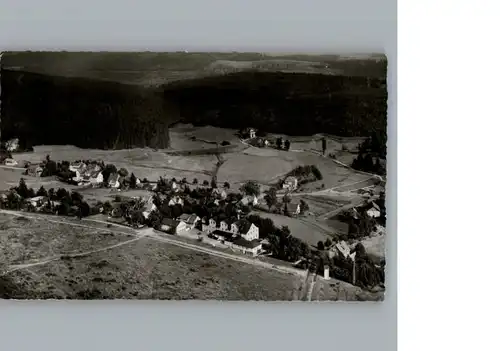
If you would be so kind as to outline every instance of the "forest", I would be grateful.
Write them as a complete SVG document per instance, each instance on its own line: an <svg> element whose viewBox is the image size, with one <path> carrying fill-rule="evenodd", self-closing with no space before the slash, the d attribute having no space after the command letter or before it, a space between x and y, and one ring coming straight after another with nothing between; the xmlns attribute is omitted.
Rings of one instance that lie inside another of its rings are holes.
<svg viewBox="0 0 500 351"><path fill-rule="evenodd" d="M156 87L150 87L84 78L64 77L12 70L2 69L1 77L2 93L2 139L18 137L22 147L44 144L69 144L87 148L114 149L140 147L165 148L169 146L168 126L179 121L201 125L208 125L237 129L249 126L271 132L277 132L292 135L311 135L317 133L327 133L342 136L366 136L386 129L387 94L385 79L353 76L267 72L242 72L202 78L181 80Z"/></svg>

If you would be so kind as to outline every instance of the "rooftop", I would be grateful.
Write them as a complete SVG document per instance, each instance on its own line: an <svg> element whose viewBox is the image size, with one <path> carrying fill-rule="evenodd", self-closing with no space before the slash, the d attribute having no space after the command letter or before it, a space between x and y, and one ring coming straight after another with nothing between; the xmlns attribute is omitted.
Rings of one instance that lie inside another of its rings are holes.
<svg viewBox="0 0 500 351"><path fill-rule="evenodd" d="M261 245L261 242L257 240L248 241L240 237L239 239L234 240L233 244L237 246L248 248L252 249L257 247Z"/></svg>
<svg viewBox="0 0 500 351"><path fill-rule="evenodd" d="M216 230L212 232L212 234L218 236L222 237L227 241L233 241L234 239L234 233L224 231L220 230Z"/></svg>

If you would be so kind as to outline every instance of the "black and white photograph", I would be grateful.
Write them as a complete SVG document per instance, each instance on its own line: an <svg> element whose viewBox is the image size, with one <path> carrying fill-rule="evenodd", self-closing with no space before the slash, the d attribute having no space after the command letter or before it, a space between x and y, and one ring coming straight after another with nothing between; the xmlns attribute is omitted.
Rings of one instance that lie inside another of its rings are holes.
<svg viewBox="0 0 500 351"><path fill-rule="evenodd" d="M387 148L387 57L382 53L334 53L255 52L35 52L5 52L1 54L0 189L0 298L20 300L61 299L82 300L127 299L156 300L285 301L383 301L385 292L386 214Z"/></svg>

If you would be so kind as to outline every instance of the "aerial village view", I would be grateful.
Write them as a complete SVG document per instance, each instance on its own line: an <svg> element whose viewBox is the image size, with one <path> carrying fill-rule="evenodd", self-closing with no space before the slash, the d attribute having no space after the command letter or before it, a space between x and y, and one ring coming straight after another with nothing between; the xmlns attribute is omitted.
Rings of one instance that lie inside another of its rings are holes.
<svg viewBox="0 0 500 351"><path fill-rule="evenodd" d="M0 157L0 298L23 299L210 299L222 300L383 301L385 289L385 231L386 139L385 128L365 128L358 133L336 132L334 127L314 127L286 125L286 119L260 121L255 110L237 122L222 116L225 107L214 109L216 98L191 99L177 92L182 82L199 79L194 69L183 72L188 78L171 78L181 73L175 71L162 82L149 83L146 88L166 94L169 106L154 105L148 113L153 114L159 109L161 117L175 110L176 116L161 133L154 117L138 126L125 123L129 117L114 112L117 97L109 97L109 101L95 103L100 120L91 126L86 111L83 123L76 114L68 115L82 106L76 99L73 105L49 110L46 106L54 103L57 86L51 79L65 79L62 84L80 84L79 77L69 73L60 78L48 68L41 69L21 53L19 58L14 52L9 60L2 58L2 127ZM290 68L298 58L281 70L287 75L311 69L303 75L338 76L342 73L314 72L331 68L318 62L300 61L303 66ZM219 70L239 60L232 57L233 61L219 60L203 78L228 77L244 73L245 69L232 66L222 75ZM385 99L385 76L367 79L377 101ZM32 121L29 103L39 98L37 114L46 110L47 122ZM92 77L93 70L78 74L99 82L117 81L111 69L110 77ZM143 111L150 98L141 90L137 110ZM147 86L119 78L123 86ZM271 59L258 57L259 67ZM360 98L356 103L375 109ZM239 100L226 91L223 98ZM148 135L138 141L133 139L140 133ZM91 96L82 109L93 104ZM79 97L88 90L75 90Z"/></svg>

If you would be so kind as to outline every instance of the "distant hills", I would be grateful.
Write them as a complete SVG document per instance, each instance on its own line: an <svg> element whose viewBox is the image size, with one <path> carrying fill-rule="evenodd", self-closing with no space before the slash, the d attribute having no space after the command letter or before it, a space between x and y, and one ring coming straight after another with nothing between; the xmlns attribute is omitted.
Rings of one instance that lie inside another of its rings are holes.
<svg viewBox="0 0 500 351"><path fill-rule="evenodd" d="M188 53L184 52L156 53L143 52L139 53L121 52L5 52L1 61L3 68L7 69L69 77L81 77L114 81L123 83L150 86L156 86L173 81L244 71L272 71L306 73L314 73L385 78L387 71L387 62L384 55L355 55L351 56L331 55L279 54L249 53L220 53L216 52Z"/></svg>

